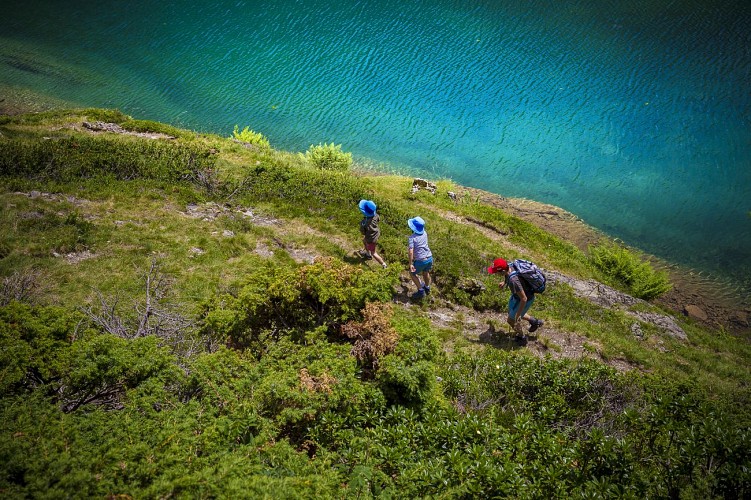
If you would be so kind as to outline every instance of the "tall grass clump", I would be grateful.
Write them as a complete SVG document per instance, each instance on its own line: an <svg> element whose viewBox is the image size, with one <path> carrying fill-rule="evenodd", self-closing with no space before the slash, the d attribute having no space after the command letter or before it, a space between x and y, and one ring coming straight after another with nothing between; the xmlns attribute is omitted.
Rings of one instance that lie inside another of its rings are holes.
<svg viewBox="0 0 751 500"><path fill-rule="evenodd" d="M233 131L233 138L236 140L253 145L262 149L269 149L271 148L269 140L262 134L249 129L250 128L246 126L241 132L236 124Z"/></svg>
<svg viewBox="0 0 751 500"><path fill-rule="evenodd" d="M353 162L351 153L346 153L342 151L341 145L329 144L325 144L311 145L304 156L307 162L317 168L324 170L347 171L351 166Z"/></svg>
<svg viewBox="0 0 751 500"><path fill-rule="evenodd" d="M663 294L672 288L667 275L664 271L657 271L647 262L642 260L633 252L613 242L605 242L589 247L590 257L591 262L608 276L627 287L633 296L646 300L653 299Z"/></svg>

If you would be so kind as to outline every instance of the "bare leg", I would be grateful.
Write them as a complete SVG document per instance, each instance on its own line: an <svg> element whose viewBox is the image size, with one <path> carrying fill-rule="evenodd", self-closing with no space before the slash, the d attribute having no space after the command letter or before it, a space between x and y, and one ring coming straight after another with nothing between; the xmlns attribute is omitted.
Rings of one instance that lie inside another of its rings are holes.
<svg viewBox="0 0 751 500"><path fill-rule="evenodd" d="M382 257L375 251L372 254L373 259L381 265L385 267L387 265L386 264Z"/></svg>
<svg viewBox="0 0 751 500"><path fill-rule="evenodd" d="M427 271L426 271L422 273L425 285L429 287L431 284L431 277L429 272Z"/></svg>
<svg viewBox="0 0 751 500"><path fill-rule="evenodd" d="M363 240L363 252L362 250L363 255L371 255L367 248L367 243L364 237Z"/></svg>
<svg viewBox="0 0 751 500"><path fill-rule="evenodd" d="M422 287L422 284L419 277L415 274L411 274L412 279L417 288L418 292Z"/></svg>

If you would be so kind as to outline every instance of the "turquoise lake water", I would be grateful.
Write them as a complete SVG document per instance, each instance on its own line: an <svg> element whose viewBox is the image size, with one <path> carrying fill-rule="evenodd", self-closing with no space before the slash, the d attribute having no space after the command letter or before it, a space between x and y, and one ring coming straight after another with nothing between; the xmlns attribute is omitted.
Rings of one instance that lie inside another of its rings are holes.
<svg viewBox="0 0 751 500"><path fill-rule="evenodd" d="M317 0L177 2L144 0L138 2L26 0L7 10L0 20L0 85L21 87L81 105L118 108L137 118L158 120L197 130L230 135L235 124L262 132L276 148L302 152L318 142L335 142L364 162L412 175L442 178L508 196L524 197L561 206L611 235L658 256L740 284L742 290L751 290L751 2L714 0L654 1L518 1L376 0L339 3Z"/></svg>

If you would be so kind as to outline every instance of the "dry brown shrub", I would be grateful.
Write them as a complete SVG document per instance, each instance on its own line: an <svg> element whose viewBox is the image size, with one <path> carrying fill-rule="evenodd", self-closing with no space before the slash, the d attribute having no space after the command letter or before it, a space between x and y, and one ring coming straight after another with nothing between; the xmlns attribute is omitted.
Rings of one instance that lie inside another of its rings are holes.
<svg viewBox="0 0 751 500"><path fill-rule="evenodd" d="M332 390L331 386L337 383L337 379L325 372L321 375L316 377L311 375L305 367L300 370L299 376L300 382L303 388L312 392L322 392L331 393Z"/></svg>
<svg viewBox="0 0 751 500"><path fill-rule="evenodd" d="M366 369L377 370L380 358L394 351L398 338L398 334L390 323L393 312L390 304L378 303L367 303L363 311L364 320L360 322L350 321L341 327L341 332L354 342L351 352Z"/></svg>

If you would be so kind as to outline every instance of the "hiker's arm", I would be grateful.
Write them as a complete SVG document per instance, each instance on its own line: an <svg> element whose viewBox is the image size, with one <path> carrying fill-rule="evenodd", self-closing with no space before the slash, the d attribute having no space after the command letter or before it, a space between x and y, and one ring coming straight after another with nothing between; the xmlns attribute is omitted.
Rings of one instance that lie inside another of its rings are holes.
<svg viewBox="0 0 751 500"><path fill-rule="evenodd" d="M409 249L409 267L411 272L415 272L414 261L414 250L411 246Z"/></svg>

